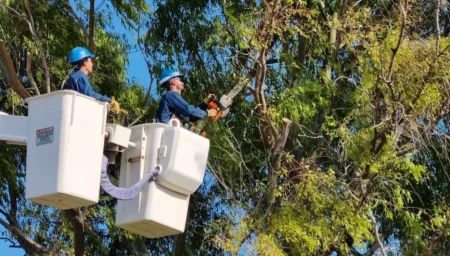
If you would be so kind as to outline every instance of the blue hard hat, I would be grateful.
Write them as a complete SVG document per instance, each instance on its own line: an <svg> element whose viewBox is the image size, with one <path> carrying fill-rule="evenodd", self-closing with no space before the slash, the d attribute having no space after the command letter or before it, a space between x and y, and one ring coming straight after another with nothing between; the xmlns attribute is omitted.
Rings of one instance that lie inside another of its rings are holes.
<svg viewBox="0 0 450 256"><path fill-rule="evenodd" d="M162 72L159 78L159 83L160 87L162 85L171 79L177 77L184 78L184 74L183 76L180 72L172 70L166 70Z"/></svg>
<svg viewBox="0 0 450 256"><path fill-rule="evenodd" d="M81 47L75 47L70 53L69 55L69 59L68 60L69 64L73 64L83 59L88 57L91 58L95 58L95 55L91 53L88 49Z"/></svg>

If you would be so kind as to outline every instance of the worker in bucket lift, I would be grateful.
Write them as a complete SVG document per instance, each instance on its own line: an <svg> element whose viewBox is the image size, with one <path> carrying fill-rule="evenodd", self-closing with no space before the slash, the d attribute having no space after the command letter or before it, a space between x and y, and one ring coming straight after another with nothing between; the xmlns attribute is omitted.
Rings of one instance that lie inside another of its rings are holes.
<svg viewBox="0 0 450 256"><path fill-rule="evenodd" d="M116 113L120 111L120 106L118 102L112 96L112 99L106 96L100 94L93 90L89 80L88 74L92 73L94 64L93 62L95 55L85 48L81 47L75 47L70 53L68 59L69 64L73 66L74 71L70 74L69 78L65 84L64 89L73 90L85 95L93 98L100 101L107 102L111 104L111 111Z"/></svg>
<svg viewBox="0 0 450 256"><path fill-rule="evenodd" d="M159 77L159 86L165 87L168 91L162 96L156 115L156 122L168 124L169 120L176 117L181 123L183 117L190 121L194 121L208 117L213 117L217 115L217 110L213 109L206 110L208 102L215 96L211 94L206 97L203 101L203 103L198 106L191 105L185 101L181 95L184 88L184 84L182 80L184 77L180 72L171 70L164 70Z"/></svg>
<svg viewBox="0 0 450 256"><path fill-rule="evenodd" d="M93 72L93 67L94 65L93 60L96 56L87 49L82 47L74 47L71 51L68 57L69 64L73 66L74 71L70 74L69 78L65 84L64 89L77 91L82 94L93 98L99 101L107 102L111 104L111 111L117 114L120 110L120 106L118 102L112 96L112 99L106 96L100 94L94 91L90 83L88 75ZM106 154L112 158L118 153L108 151ZM115 149L119 147L115 145L111 145L107 144L105 148L111 147ZM105 133L105 139L109 139L109 133ZM103 158L106 158L105 154Z"/></svg>
<svg viewBox="0 0 450 256"><path fill-rule="evenodd" d="M74 90L80 93L91 97L97 100L110 103L111 105L111 111L118 113L120 110L120 105L112 96L112 99L106 96L100 94L94 91L89 81L89 77L87 75L93 72L93 59L96 57L90 51L82 47L76 47L69 53L69 63L74 67L74 71L70 76L63 89ZM130 200L138 195L146 183L154 179L159 172L159 169L155 169L147 173L140 181L128 188L119 188L113 185L110 181L107 172L107 167L109 160L104 154L103 156L101 170L101 186L107 193L116 198L123 200ZM105 139L108 139L109 133L105 134Z"/></svg>

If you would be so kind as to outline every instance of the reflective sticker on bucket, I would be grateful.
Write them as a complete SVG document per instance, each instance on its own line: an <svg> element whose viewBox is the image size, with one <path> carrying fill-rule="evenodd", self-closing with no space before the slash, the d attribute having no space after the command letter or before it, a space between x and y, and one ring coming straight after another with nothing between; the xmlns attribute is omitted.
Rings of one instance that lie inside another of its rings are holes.
<svg viewBox="0 0 450 256"><path fill-rule="evenodd" d="M47 144L53 143L54 139L54 126L46 128L37 130L36 133L36 146L39 146Z"/></svg>

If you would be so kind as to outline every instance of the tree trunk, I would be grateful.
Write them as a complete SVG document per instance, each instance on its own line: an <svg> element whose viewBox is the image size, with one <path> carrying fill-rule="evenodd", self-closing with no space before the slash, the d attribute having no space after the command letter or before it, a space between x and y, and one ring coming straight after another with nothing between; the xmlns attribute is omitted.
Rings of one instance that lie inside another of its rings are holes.
<svg viewBox="0 0 450 256"><path fill-rule="evenodd" d="M71 222L74 233L75 255L78 256L84 256L85 249L84 238L84 226L86 207L82 207L78 209L74 209L64 210L64 213L69 220Z"/></svg>
<svg viewBox="0 0 450 256"><path fill-rule="evenodd" d="M183 256L185 251L186 233L186 232L183 233L177 236L175 244L175 249L173 255L174 256Z"/></svg>
<svg viewBox="0 0 450 256"><path fill-rule="evenodd" d="M176 237L176 239L173 252L172 255L175 256L182 256L185 254L186 238L186 228L184 232ZM187 216L186 225L187 228L189 221L192 210L192 207L196 206L191 201L189 205Z"/></svg>

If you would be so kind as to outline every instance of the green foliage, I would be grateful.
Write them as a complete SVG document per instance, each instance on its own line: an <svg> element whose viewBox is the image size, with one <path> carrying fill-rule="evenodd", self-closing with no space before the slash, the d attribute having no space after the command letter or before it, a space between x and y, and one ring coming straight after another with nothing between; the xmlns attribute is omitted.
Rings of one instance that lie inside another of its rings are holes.
<svg viewBox="0 0 450 256"><path fill-rule="evenodd" d="M196 105L208 92L220 95L228 92L239 78L249 78L253 88L262 81L264 92L258 95L247 87L236 99L229 115L210 125L207 130L211 145L205 184L191 197L191 208L183 251L189 255L255 254L262 255L329 255L333 252L344 255L359 255L358 249L372 255L380 252L376 232L386 248L395 239L400 241L398 250L403 255L442 255L450 249L448 199L450 191L448 141L450 54L450 33L445 14L439 12L440 38L436 38L434 5L427 1L414 1L409 4L403 31L402 15L395 2L382 0L346 2L326 1L153 1L154 11L143 0L111 1L113 12L98 10L95 31L95 52L98 57L92 82L96 90L116 98L127 111L126 125L139 118L139 123L152 121L158 102L156 98L164 91L160 87L147 95L143 86L126 81L127 52L132 46L119 35L108 32L114 16L118 16L124 25L138 35L137 41L143 48L151 76L156 77L165 68L179 69L188 76L183 98ZM73 230L61 212L28 203L24 200L23 185L25 152L21 148L2 146L0 150L1 195L0 209L10 210L9 188L17 193L20 226L29 237L48 248L73 255ZM46 54L53 90L58 89L68 73L67 54L74 45L87 45L87 39L63 2L34 1L32 13ZM89 208L87 222L92 229L86 236L86 253L133 255L142 244L152 254L162 254L174 248L175 237L147 240L116 227L114 223L114 200L102 194L100 204ZM44 91L45 75L39 50L25 21L0 4L0 36L5 39L25 88L34 94L26 73L26 52L33 54L32 71L40 90ZM5 74L0 73L0 110L26 116L26 106L6 83ZM281 133L283 117L292 120L285 147L280 154L267 138L267 128ZM9 7L26 14L22 1L6 1ZM265 112L260 110L262 101L254 97L262 95L266 104ZM77 7L85 14L84 2L76 0ZM282 155L277 168L276 157ZM117 175L118 163L112 173ZM269 63L263 68L262 61Z"/></svg>

